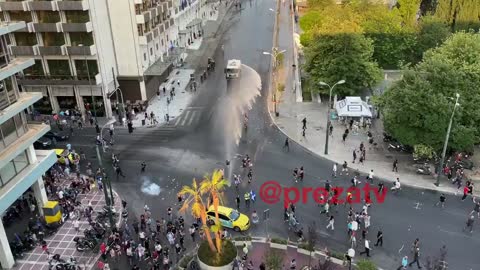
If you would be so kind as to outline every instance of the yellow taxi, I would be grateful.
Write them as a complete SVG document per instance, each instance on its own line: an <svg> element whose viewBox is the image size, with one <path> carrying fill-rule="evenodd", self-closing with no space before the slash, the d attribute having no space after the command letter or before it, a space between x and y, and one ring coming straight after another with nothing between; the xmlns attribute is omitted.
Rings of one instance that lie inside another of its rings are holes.
<svg viewBox="0 0 480 270"><path fill-rule="evenodd" d="M61 164L65 164L65 158L68 157L70 164L77 164L80 159L80 156L76 153L68 153L68 150L64 149L54 149L55 152L57 156L58 162Z"/></svg>
<svg viewBox="0 0 480 270"><path fill-rule="evenodd" d="M218 206L219 219L222 227L233 229L238 232L248 230L250 226L250 222L248 216L242 214L236 210L228 207L222 206ZM207 217L211 220L215 220L215 210L213 205L209 207L207 213Z"/></svg>

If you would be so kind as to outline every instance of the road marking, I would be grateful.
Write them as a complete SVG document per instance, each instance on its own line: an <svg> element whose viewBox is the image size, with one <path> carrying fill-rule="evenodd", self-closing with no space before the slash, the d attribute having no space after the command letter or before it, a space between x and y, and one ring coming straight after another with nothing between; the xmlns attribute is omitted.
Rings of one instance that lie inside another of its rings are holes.
<svg viewBox="0 0 480 270"><path fill-rule="evenodd" d="M186 122L188 117L189 117L191 111L186 111L186 113L183 118L183 121L181 121L180 126L184 126Z"/></svg>
<svg viewBox="0 0 480 270"><path fill-rule="evenodd" d="M402 246L398 251L399 255L400 254L404 247L404 245L402 245Z"/></svg>
<svg viewBox="0 0 480 270"><path fill-rule="evenodd" d="M198 118L195 116L199 115L197 113L197 111L194 111L192 114L192 116L189 121L187 125L190 126L195 119Z"/></svg>
<svg viewBox="0 0 480 270"><path fill-rule="evenodd" d="M420 205L423 205L421 203L417 202L415 207L414 208L418 210L422 209L420 207Z"/></svg>

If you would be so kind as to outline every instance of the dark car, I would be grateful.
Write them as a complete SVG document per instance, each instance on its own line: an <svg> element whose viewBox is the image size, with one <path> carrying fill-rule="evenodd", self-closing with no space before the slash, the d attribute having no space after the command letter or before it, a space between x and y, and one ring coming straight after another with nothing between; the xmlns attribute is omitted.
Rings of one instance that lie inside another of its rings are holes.
<svg viewBox="0 0 480 270"><path fill-rule="evenodd" d="M58 131L49 131L43 136L52 140L61 141L63 141L68 140L69 136L66 132Z"/></svg>
<svg viewBox="0 0 480 270"><path fill-rule="evenodd" d="M47 149L51 148L53 144L51 139L50 139L46 137L41 137L35 142L34 143L34 148L39 149Z"/></svg>

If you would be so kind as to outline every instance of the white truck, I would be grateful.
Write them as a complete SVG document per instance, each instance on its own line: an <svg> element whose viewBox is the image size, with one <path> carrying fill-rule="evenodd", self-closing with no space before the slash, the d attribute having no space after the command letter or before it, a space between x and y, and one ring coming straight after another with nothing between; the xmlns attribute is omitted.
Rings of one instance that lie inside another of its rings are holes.
<svg viewBox="0 0 480 270"><path fill-rule="evenodd" d="M230 79L239 78L241 74L241 62L240 60L232 59L233 60L228 60L227 65L227 66L225 69L225 73L226 79Z"/></svg>

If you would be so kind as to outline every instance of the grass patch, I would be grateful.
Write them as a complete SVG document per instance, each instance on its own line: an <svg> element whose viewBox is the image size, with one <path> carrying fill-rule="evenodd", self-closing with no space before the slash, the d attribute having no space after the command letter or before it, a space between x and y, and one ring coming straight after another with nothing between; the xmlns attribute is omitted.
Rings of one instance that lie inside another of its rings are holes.
<svg viewBox="0 0 480 270"><path fill-rule="evenodd" d="M330 256L337 259L342 260L346 259L345 258L345 253L340 252L336 251L330 250Z"/></svg>
<svg viewBox="0 0 480 270"><path fill-rule="evenodd" d="M285 239L279 238L273 238L269 241L272 243L287 245L288 243L289 242Z"/></svg>
<svg viewBox="0 0 480 270"><path fill-rule="evenodd" d="M298 248L304 249L310 251L314 251L314 247L313 247L308 243L300 243L299 245L298 243Z"/></svg>
<svg viewBox="0 0 480 270"><path fill-rule="evenodd" d="M278 83L277 89L280 93L281 92L285 91L285 84L281 83L279 85Z"/></svg>
<svg viewBox="0 0 480 270"><path fill-rule="evenodd" d="M233 243L227 240L222 240L222 253L212 252L209 246L207 241L203 241L200 246L198 250L198 258L204 263L210 266L218 267L227 265L232 262L237 255L237 250Z"/></svg>

